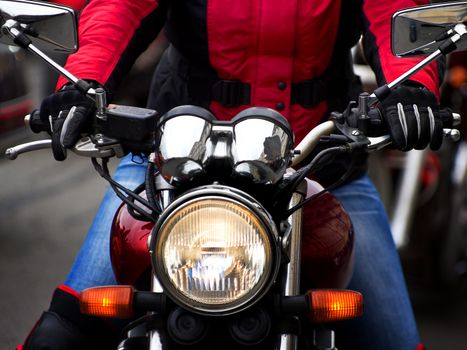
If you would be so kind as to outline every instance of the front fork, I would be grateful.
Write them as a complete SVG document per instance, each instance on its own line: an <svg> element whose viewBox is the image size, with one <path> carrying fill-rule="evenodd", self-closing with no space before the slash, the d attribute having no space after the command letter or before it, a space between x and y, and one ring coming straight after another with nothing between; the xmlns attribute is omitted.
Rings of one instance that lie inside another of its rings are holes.
<svg viewBox="0 0 467 350"><path fill-rule="evenodd" d="M287 219L290 229L284 237L282 244L285 252L289 257L289 263L287 264L284 289L284 296L294 296L300 294L300 280L301 258L302 228L303 213L301 209L297 210ZM295 334L282 334L281 333L277 350L294 350L298 348L298 336ZM304 200L306 193L306 182L303 182L302 184L293 195L290 201L288 209L293 208Z"/></svg>
<svg viewBox="0 0 467 350"><path fill-rule="evenodd" d="M302 208L292 213L287 220L290 230L283 236L282 246L285 253L289 258L285 273L284 296L293 296L300 295L301 252L303 229L303 212ZM335 350L334 333L332 330L322 329L314 329L312 339L313 345L313 349L319 350L323 349L330 350ZM281 334L276 350L294 350L298 349L298 335L294 334ZM303 181L291 198L288 209L293 208L304 200L307 193L307 182Z"/></svg>
<svg viewBox="0 0 467 350"><path fill-rule="evenodd" d="M161 176L156 177L157 188L162 189L158 193L158 197L157 199L162 208L166 208L174 199L174 195L172 190L168 184L163 180ZM149 344L148 349L151 350L160 350L164 349L162 341L163 336L159 330L155 329L152 329L148 331ZM154 273L152 273L151 291L157 293L162 293L163 291L162 285L160 283Z"/></svg>

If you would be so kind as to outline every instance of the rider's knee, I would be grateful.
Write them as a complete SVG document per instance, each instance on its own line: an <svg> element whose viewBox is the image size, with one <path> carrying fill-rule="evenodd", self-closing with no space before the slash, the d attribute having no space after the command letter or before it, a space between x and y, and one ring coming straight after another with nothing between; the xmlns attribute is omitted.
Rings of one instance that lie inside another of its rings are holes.
<svg viewBox="0 0 467 350"><path fill-rule="evenodd" d="M50 350L107 349L111 349L116 347L116 332L107 325L101 319L81 314L79 310L79 300L76 293L65 287L60 287L55 290L50 306L49 310L44 312L28 336L23 346L19 345L18 350Z"/></svg>

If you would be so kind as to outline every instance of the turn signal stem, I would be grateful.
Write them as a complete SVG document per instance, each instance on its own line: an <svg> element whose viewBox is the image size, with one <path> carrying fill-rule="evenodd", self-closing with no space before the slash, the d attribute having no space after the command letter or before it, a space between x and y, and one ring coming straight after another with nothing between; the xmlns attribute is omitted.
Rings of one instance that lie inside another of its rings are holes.
<svg viewBox="0 0 467 350"><path fill-rule="evenodd" d="M135 313L144 313L150 311L161 313L166 309L166 301L167 301L165 293L158 293L146 291L135 291L133 303L134 307Z"/></svg>
<svg viewBox="0 0 467 350"><path fill-rule="evenodd" d="M281 314L294 315L301 315L308 314L310 309L309 298L308 300L308 295L299 295L295 296L281 296Z"/></svg>

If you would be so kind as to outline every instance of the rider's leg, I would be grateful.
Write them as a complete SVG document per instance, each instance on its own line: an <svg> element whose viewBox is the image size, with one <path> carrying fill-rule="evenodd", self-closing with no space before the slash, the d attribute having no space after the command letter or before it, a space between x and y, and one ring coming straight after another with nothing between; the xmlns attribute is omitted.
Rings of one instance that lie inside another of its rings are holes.
<svg viewBox="0 0 467 350"><path fill-rule="evenodd" d="M345 321L340 324L336 333L338 341L343 340L345 345L341 349L351 349L408 350L421 349L418 332L406 287L397 251L390 230L386 214L376 189L367 175L333 191L351 217L355 232L355 263L353 276L350 282L349 288L359 291L364 295L364 313L362 317L351 321Z"/></svg>
<svg viewBox="0 0 467 350"><path fill-rule="evenodd" d="M81 248L69 274L64 284L78 292L86 288L101 285L111 285L117 283L114 276L110 259L109 243L110 233L113 218L118 208L122 202L116 195L113 190L109 188L106 193L87 234L86 238ZM121 160L113 176L114 179L125 187L130 189L134 189L144 181L146 163L133 162L131 156L127 156Z"/></svg>

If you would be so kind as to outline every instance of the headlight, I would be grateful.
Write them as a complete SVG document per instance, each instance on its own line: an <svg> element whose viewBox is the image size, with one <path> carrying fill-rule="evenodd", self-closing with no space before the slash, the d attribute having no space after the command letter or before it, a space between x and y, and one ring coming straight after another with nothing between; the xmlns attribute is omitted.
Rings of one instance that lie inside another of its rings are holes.
<svg viewBox="0 0 467 350"><path fill-rule="evenodd" d="M233 199L216 196L193 198L177 208L166 218L158 231L152 249L154 267L165 291L177 302L190 309L203 313L228 313L242 308L264 293L274 271L276 249L271 229L251 208Z"/></svg>

